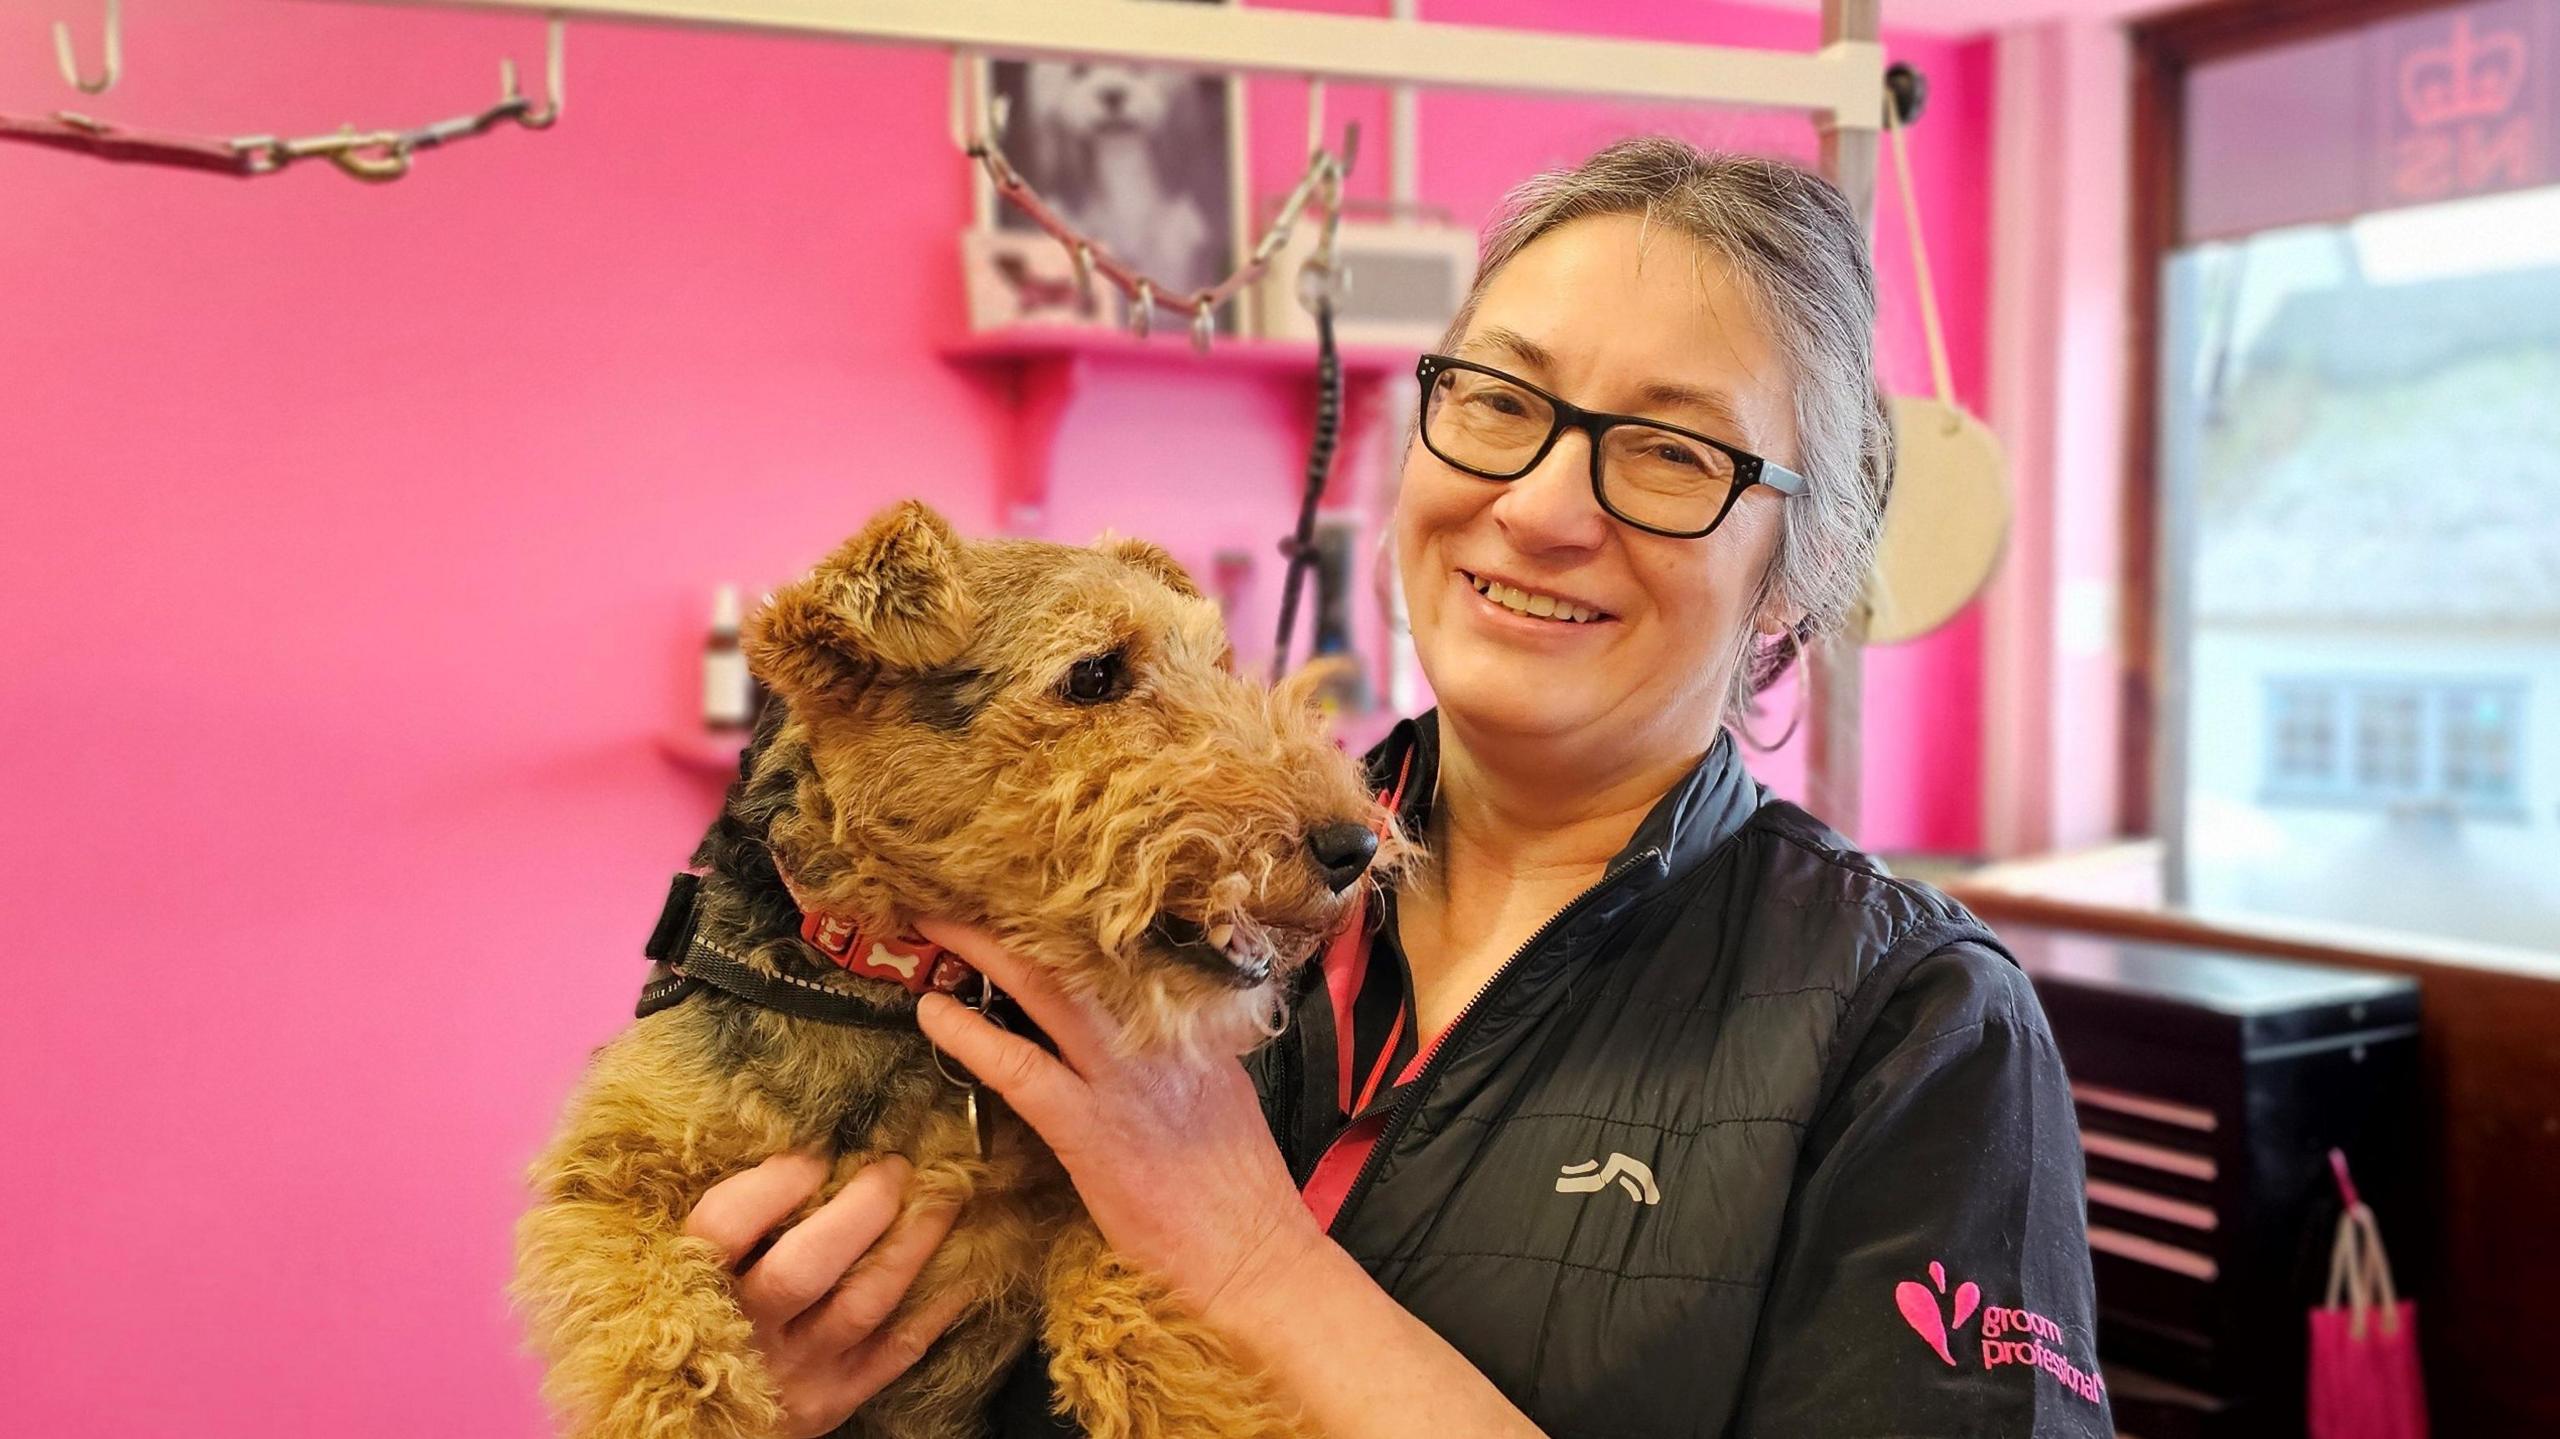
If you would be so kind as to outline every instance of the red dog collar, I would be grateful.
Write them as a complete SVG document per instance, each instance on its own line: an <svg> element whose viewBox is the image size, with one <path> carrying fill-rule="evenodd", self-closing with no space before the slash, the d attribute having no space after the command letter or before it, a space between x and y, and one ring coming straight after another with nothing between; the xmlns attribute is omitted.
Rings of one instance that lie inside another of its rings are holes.
<svg viewBox="0 0 2560 1439"><path fill-rule="evenodd" d="M879 936L867 933L850 917L813 908L802 897L788 872L776 863L777 873L803 915L800 937L840 967L857 976L898 984L917 996L934 990L951 995L964 988L977 972L962 959L918 935Z"/></svg>

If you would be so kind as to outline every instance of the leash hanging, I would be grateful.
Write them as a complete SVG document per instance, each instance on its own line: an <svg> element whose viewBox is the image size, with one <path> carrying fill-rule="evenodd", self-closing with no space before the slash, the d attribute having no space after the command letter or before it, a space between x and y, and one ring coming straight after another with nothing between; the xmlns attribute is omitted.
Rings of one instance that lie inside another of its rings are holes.
<svg viewBox="0 0 2560 1439"><path fill-rule="evenodd" d="M246 178L278 173L299 160L324 157L353 179L381 183L406 175L417 152L480 135L507 121L532 130L549 129L565 112L564 24L556 15L548 20L546 38L546 99L538 104L521 92L513 59L501 59L501 99L482 110L408 129L359 131L351 123L334 132L298 138L258 135L229 138L194 136L130 128L67 110L37 119L0 115L0 138L85 154L98 159L198 170ZM122 57L110 28L108 77L91 92L111 86ZM92 90L66 62L65 75L85 90ZM67 38L56 33L68 62Z"/></svg>

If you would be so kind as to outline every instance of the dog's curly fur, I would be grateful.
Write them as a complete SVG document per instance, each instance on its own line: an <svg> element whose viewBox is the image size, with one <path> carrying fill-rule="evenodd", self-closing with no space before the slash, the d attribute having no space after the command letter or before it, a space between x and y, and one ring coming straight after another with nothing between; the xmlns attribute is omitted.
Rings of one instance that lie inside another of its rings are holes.
<svg viewBox="0 0 2560 1439"><path fill-rule="evenodd" d="M952 1087L912 1023L905 989L840 971L798 938L800 915L776 865L816 904L893 934L921 915L977 922L1119 1021L1124 1045L1239 1054L1261 1038L1294 971L1340 920L1347 903L1308 855L1308 835L1323 824L1385 824L1352 764L1324 733L1304 684L1267 689L1237 677L1215 609L1164 550L1130 539L1084 549L1026 541L963 541L931 510L911 502L888 511L758 612L746 635L750 661L773 690L739 780L698 852L697 933L751 967L863 997L893 1017L885 1027L831 1026L706 990L642 1020L596 1053L560 1132L532 1169L537 1202L519 1226L516 1296L549 1369L546 1392L579 1439L767 1439L784 1420L718 1248L683 1231L688 1212L713 1182L782 1151L820 1146L835 1156L821 1200L872 1159L896 1152L914 1162L907 1213L956 1200L961 1216L905 1302L963 1289L971 1307L929 1354L838 1433L926 1439L977 1434L992 1389L1038 1328L1050 1348L1057 1401L1096 1438L1295 1435L1297 1424L1159 1285L1108 1252L1046 1149L1009 1115L981 1157ZM1160 925L1166 918L1225 933L1239 969L1181 952Z"/></svg>

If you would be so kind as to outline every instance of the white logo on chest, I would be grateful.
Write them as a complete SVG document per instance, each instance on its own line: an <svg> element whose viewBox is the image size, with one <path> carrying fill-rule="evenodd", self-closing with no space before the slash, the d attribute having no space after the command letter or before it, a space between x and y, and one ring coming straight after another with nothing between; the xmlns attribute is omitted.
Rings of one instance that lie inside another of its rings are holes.
<svg viewBox="0 0 2560 1439"><path fill-rule="evenodd" d="M1600 1191L1614 1181L1636 1202L1646 1205L1658 1204L1661 1197L1652 1172L1647 1165L1622 1153L1612 1152L1604 1165L1598 1159L1564 1165L1555 1186L1558 1193L1586 1193Z"/></svg>

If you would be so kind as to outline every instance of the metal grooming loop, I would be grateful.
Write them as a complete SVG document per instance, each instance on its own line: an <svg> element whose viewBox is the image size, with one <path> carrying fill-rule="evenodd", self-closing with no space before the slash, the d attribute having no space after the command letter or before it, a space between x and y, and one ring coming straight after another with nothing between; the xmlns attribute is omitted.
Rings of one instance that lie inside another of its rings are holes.
<svg viewBox="0 0 2560 1439"><path fill-rule="evenodd" d="M546 26L546 95L539 104L522 93L513 59L501 59L501 98L494 104L464 115L403 130L359 131L351 124L325 134L296 138L262 135L220 138L133 129L65 109L39 119L0 115L0 139L89 154L97 158L251 177L275 173L302 159L325 158L350 177L369 182L391 181L407 174L416 152L477 136L506 121L537 131L554 125L565 111L564 25L555 15ZM80 78L67 39L56 26L65 80L93 94L115 83L121 64L114 0L110 0L106 70L100 82Z"/></svg>

